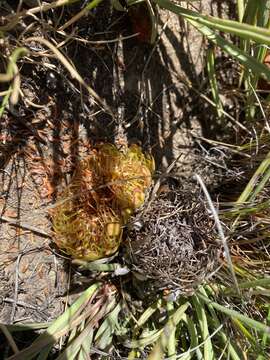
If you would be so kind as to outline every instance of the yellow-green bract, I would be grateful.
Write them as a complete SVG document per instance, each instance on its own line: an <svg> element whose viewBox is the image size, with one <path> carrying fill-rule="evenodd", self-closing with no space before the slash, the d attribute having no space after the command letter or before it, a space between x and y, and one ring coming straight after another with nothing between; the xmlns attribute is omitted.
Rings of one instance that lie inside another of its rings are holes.
<svg viewBox="0 0 270 360"><path fill-rule="evenodd" d="M152 183L152 174L154 170L154 161L152 157L144 155L140 147L135 145L120 151L114 144L102 144L92 151L91 155L79 163L71 182L58 199L58 204L53 211L52 216L55 243L65 252L75 258L91 261L111 255L116 252L121 242L123 225L127 222L129 218L143 203L145 199L145 193Z"/></svg>

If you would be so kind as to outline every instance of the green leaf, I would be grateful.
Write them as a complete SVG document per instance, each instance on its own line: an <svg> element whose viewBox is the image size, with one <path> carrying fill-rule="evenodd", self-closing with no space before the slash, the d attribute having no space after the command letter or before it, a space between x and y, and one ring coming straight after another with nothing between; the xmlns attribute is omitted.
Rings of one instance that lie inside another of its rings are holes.
<svg viewBox="0 0 270 360"><path fill-rule="evenodd" d="M158 299L157 302L156 302L146 309L142 315L141 315L136 324L135 327L136 330L144 325L149 318L162 306L163 300L164 299Z"/></svg>
<svg viewBox="0 0 270 360"><path fill-rule="evenodd" d="M129 341L130 340L125 341L124 346L134 349L135 348L143 348L146 346L153 344L159 337L162 334L163 330L164 329L161 329L159 330L145 331L141 337L137 340L133 340Z"/></svg>
<svg viewBox="0 0 270 360"><path fill-rule="evenodd" d="M215 62L214 49L215 48L211 47L207 50L207 68L209 79L212 95L216 106L217 112L218 117L221 118L222 116L222 104L219 95L218 86L215 71Z"/></svg>
<svg viewBox="0 0 270 360"><path fill-rule="evenodd" d="M9 360L29 360L39 353L43 348L48 346L54 344L57 339L63 335L62 333L69 332L72 328L69 326L74 318L81 310L89 300L94 293L99 289L100 285L101 284L97 283L92 285L86 290L82 294L75 302L70 308L69 308L51 324L48 328L45 333L41 334L30 346L16 354L10 357ZM55 334L58 330L61 333L55 336Z"/></svg>
<svg viewBox="0 0 270 360"><path fill-rule="evenodd" d="M112 339L115 332L119 327L118 318L120 312L122 308L122 304L120 301L115 307L107 316L99 328L95 336L95 342L96 346L100 349L104 349L112 343Z"/></svg>
<svg viewBox="0 0 270 360"><path fill-rule="evenodd" d="M232 20L224 19L216 17L203 15L194 11L187 9L175 4L168 0L155 0L156 3L165 8L185 17L185 18L196 22L207 27L224 32L233 34L238 36L243 39L252 40L259 44L270 45L270 31L262 27L255 26L247 24Z"/></svg>
<svg viewBox="0 0 270 360"><path fill-rule="evenodd" d="M249 317L242 314L237 311L228 308L213 301L212 301L203 295L199 292L198 291L197 295L202 301L208 305L210 305L217 310L227 315L232 318L235 318L243 322L243 323L256 330L262 332L269 338L270 338L270 327L260 322L250 318Z"/></svg>
<svg viewBox="0 0 270 360"><path fill-rule="evenodd" d="M228 346L228 352L232 360L241 360L241 358L238 354L238 352L232 343L232 340L231 340L229 335L225 334L227 333L221 329L218 333L218 335L224 345L224 346ZM214 309L211 304L208 304L208 307L210 314L209 320L210 319L214 329L215 329L219 328L221 324ZM208 296L206 292L202 286L199 291L207 298L208 298Z"/></svg>
<svg viewBox="0 0 270 360"><path fill-rule="evenodd" d="M119 0L111 0L112 6L113 6L115 10L120 11L126 11L126 9L124 8Z"/></svg>
<svg viewBox="0 0 270 360"><path fill-rule="evenodd" d="M204 308L204 304L194 295L192 299L197 315L201 331L202 337L203 342L204 340L204 359L206 360L210 360L214 359L214 354L208 326L207 316Z"/></svg>
<svg viewBox="0 0 270 360"><path fill-rule="evenodd" d="M236 205L243 203L247 201L254 201L256 197L264 187L270 177L270 152L269 152L259 166L250 180L240 196L236 202ZM258 184L258 180L260 179L261 177L261 179Z"/></svg>
<svg viewBox="0 0 270 360"><path fill-rule="evenodd" d="M185 9L167 0L155 0L156 3L165 8L183 17L212 42L218 46L231 56L238 60L242 65L251 70L258 76L262 77L266 80L270 81L270 70L263 64L258 61L254 57L250 56L246 53L233 44L223 38L212 29L213 28L221 30L226 32L226 28L219 28L214 26L214 22L208 21L204 21L205 17L202 15L188 9ZM270 44L270 30L262 29L268 41ZM236 23L240 26L243 24ZM255 27L251 27L253 31Z"/></svg>
<svg viewBox="0 0 270 360"><path fill-rule="evenodd" d="M174 336L176 328L180 321L184 318L186 310L191 305L187 302L182 305L178 307L178 308L169 318L169 319L162 330L161 334L160 332L160 337L156 345L155 345L148 358L148 360L158 360L163 358L163 355L170 344L170 348L174 348L175 350L176 346L175 341L176 341L175 336ZM172 342L174 342L173 346L171 346L170 342L174 341ZM173 359L176 357L169 357ZM172 338L173 335L173 340Z"/></svg>

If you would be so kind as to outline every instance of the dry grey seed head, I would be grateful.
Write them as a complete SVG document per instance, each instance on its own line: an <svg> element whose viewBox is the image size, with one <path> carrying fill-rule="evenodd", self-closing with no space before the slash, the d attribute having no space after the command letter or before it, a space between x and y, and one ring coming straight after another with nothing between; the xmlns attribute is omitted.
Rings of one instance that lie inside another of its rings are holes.
<svg viewBox="0 0 270 360"><path fill-rule="evenodd" d="M189 194L178 190L174 190L166 193L155 199L147 210L138 215L138 219L133 219L132 224L141 223L144 225L137 228L133 226L129 230L126 247L126 259L132 269L136 274L136 278L141 277L149 281L149 291L163 290L163 289L175 291L180 294L190 295L203 282L218 268L221 251L221 245L215 241L215 231L214 224L198 194Z"/></svg>

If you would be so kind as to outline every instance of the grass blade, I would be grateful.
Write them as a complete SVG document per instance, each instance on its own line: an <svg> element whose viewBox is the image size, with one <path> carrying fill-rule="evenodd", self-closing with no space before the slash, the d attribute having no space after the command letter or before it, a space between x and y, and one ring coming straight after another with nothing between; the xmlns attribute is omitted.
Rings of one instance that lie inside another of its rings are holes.
<svg viewBox="0 0 270 360"><path fill-rule="evenodd" d="M194 295L192 300L198 319L198 321L200 326L202 337L203 342L204 340L204 359L206 360L210 360L214 358L214 356L213 349L208 326L207 316L204 308L204 304Z"/></svg>
<svg viewBox="0 0 270 360"><path fill-rule="evenodd" d="M70 329L71 322L74 317L80 310L89 300L94 293L99 289L100 285L101 284L97 283L92 285L86 290L83 293L70 308L69 308L51 324L48 328L45 333L41 334L32 344L32 345L17 354L10 357L9 360L29 360L33 358L37 354L45 347L54 343L56 339L55 338L55 333L62 331L59 336L61 336L62 332L66 333L66 328Z"/></svg>
<svg viewBox="0 0 270 360"><path fill-rule="evenodd" d="M244 0L237 0L237 9L239 22L243 22L242 21L244 15L245 7Z"/></svg>
<svg viewBox="0 0 270 360"><path fill-rule="evenodd" d="M270 169L269 171L270 163L270 151L266 156L266 157L262 162L250 180L242 193L236 202L236 206L249 200L253 201L258 194L263 188L267 181L269 180L270 176ZM263 175L263 177L260 183L256 186L258 179L262 177ZM256 187L256 190L253 189Z"/></svg>
<svg viewBox="0 0 270 360"><path fill-rule="evenodd" d="M198 292L197 296L205 303L208 305L210 305L217 310L227 315L233 319L234 318L235 318L241 321L248 326L258 331L263 332L269 339L270 337L270 327L260 322L250 318L234 310L227 308L226 307L215 302L210 300L199 292Z"/></svg>
<svg viewBox="0 0 270 360"><path fill-rule="evenodd" d="M203 15L201 14L174 4L168 0L155 0L155 2L161 6L186 18L213 29L232 34L236 35L243 39L252 40L259 44L270 45L270 31L262 27L255 26L243 23L237 21L224 19L216 17Z"/></svg>
<svg viewBox="0 0 270 360"><path fill-rule="evenodd" d="M231 56L235 58L243 65L254 72L256 74L266 80L270 81L270 70L263 64L258 61L253 57L249 55L239 48L233 44L223 38L219 35L212 29L210 27L214 28L214 24L208 21L202 21L203 16L198 13L192 11L181 7L166 0L154 0L157 4L183 17L188 21L212 42L218 46ZM270 45L270 30L262 29L265 35L265 40L266 38ZM216 26L215 28L219 30L227 32L226 27L221 27ZM249 26L251 32L256 30L256 28L247 24L242 26ZM242 24L236 23L240 26Z"/></svg>
<svg viewBox="0 0 270 360"><path fill-rule="evenodd" d="M168 346L170 346L170 350L174 350L174 356L169 359L175 359L175 349L176 349L175 338L174 333L175 335L176 328L179 323L183 318L185 315L186 310L187 310L190 305L189 303L184 303L186 304L181 305L170 317L162 330L161 328L160 338L159 338L157 343L154 347L149 356L146 360L159 360L163 359L164 355L164 354L168 348ZM173 335L173 340L172 338ZM170 344L168 343L171 342Z"/></svg>
<svg viewBox="0 0 270 360"><path fill-rule="evenodd" d="M96 92L89 86L86 83L81 76L77 71L75 68L66 58L52 43L45 39L41 37L30 37L25 40L27 42L35 42L40 43L44 45L49 48L68 71L70 73L71 77L77 80L88 92L93 98L96 102L100 106L112 116L113 116L113 114L110 108L104 102Z"/></svg>
<svg viewBox="0 0 270 360"><path fill-rule="evenodd" d="M241 358L238 354L238 352L232 343L232 342L229 335L228 335L221 329L218 333L223 344L226 346L228 345L228 352L232 359L235 360L241 360ZM215 329L219 328L221 325L214 308L209 303L208 307L210 314L211 323ZM208 296L204 288L202 287L201 286L200 291L204 296L208 298ZM210 288L210 293L212 292Z"/></svg>
<svg viewBox="0 0 270 360"><path fill-rule="evenodd" d="M223 113L222 110L222 104L219 95L218 86L215 71L215 62L214 49L215 48L211 47L207 50L207 68L209 79L212 94L216 107L218 117L221 118Z"/></svg>

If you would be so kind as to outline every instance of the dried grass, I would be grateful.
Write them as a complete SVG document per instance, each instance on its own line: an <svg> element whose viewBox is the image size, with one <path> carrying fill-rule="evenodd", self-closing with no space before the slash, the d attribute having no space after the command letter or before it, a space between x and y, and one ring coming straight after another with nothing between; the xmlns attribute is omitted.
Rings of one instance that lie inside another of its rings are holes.
<svg viewBox="0 0 270 360"><path fill-rule="evenodd" d="M221 246L216 240L216 236L214 228L214 224L207 211L201 199L195 194L191 195L179 190L174 189L167 192L154 200L150 206L137 222L140 221L142 225L141 229L137 230L133 230L129 233L127 249L127 257L135 273L142 274L145 280L150 279L149 284L149 288L158 289L178 290L181 294L191 295L200 284L210 277L219 266L219 258L221 254Z"/></svg>

